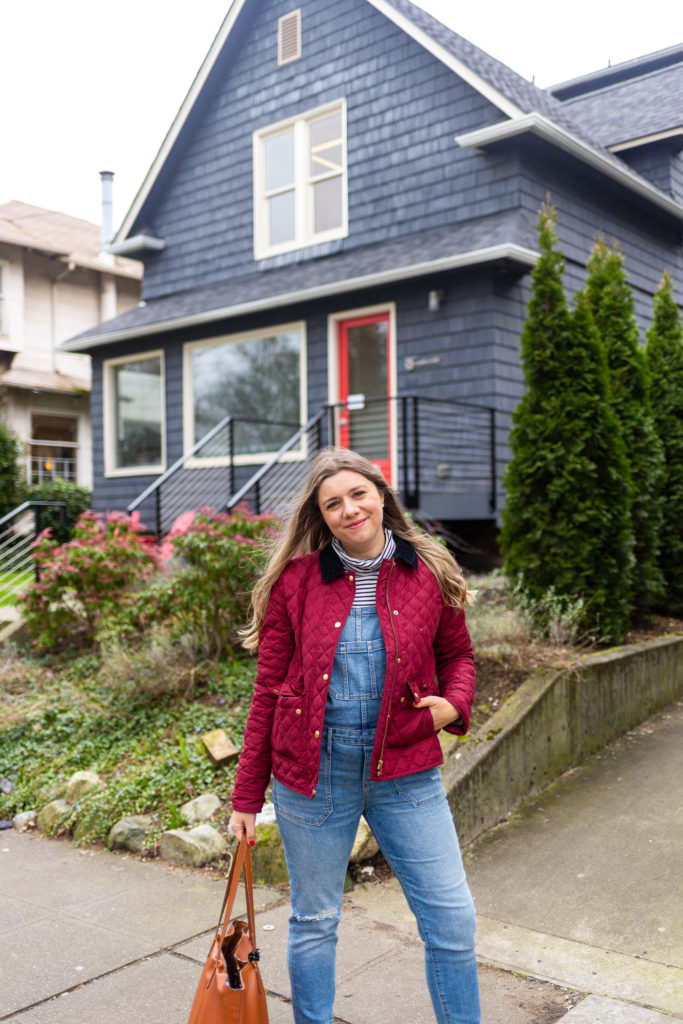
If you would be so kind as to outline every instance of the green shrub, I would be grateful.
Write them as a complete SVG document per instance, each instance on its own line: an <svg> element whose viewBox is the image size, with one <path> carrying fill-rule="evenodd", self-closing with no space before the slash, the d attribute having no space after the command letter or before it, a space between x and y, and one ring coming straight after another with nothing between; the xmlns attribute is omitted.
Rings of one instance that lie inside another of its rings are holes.
<svg viewBox="0 0 683 1024"><path fill-rule="evenodd" d="M79 517L72 541L55 547L49 530L43 531L33 550L40 572L40 581L29 586L21 599L27 630L37 648L55 650L66 648L79 649L93 645L98 624L108 615L116 615L134 602L137 592L144 588L161 566L160 552L153 539L146 535L138 517L115 513L103 516L88 511Z"/></svg>
<svg viewBox="0 0 683 1024"><path fill-rule="evenodd" d="M683 615L683 331L679 310L673 295L673 283L670 275L665 272L653 303L653 321L647 336L646 354L651 377L650 392L654 423L664 450L664 467L662 489L662 522L660 536L660 564L667 589L660 606L664 613Z"/></svg>
<svg viewBox="0 0 683 1024"><path fill-rule="evenodd" d="M0 516L7 514L18 504L19 465L18 460L20 452L19 440L0 422Z"/></svg>
<svg viewBox="0 0 683 1024"><path fill-rule="evenodd" d="M264 564L268 549L268 541L276 522L267 516L251 516L246 510L237 508L230 515L202 509L186 531L170 538L175 558L180 560L181 568L171 582L171 599L168 603L176 631L189 638L198 655L208 659L220 658L233 653L236 630L246 622L252 589Z"/></svg>
<svg viewBox="0 0 683 1024"><path fill-rule="evenodd" d="M585 301L580 299L574 316L569 310L563 288L564 261L557 247L555 210L546 203L539 216L540 258L532 274L533 290L521 339L521 352L527 390L514 414L510 440L513 456L505 477L506 502L500 539L507 575L520 587L537 628L548 632L558 617L569 621L573 635L615 640L622 638L628 623L632 540L629 525L628 473L624 445L616 418L610 407L606 359Z"/></svg>
<svg viewBox="0 0 683 1024"><path fill-rule="evenodd" d="M88 489L59 478L36 485L23 485L19 490L19 501L29 500L34 501L60 501L66 504L63 523L60 508L45 508L41 510L40 519L42 527L50 530L53 541L59 544L69 542L80 515L90 509L92 496Z"/></svg>

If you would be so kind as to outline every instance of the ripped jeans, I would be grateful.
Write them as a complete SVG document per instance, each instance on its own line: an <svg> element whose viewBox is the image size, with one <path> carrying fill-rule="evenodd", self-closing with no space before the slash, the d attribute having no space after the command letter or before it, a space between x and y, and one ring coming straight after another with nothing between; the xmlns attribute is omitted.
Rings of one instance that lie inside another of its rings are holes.
<svg viewBox="0 0 683 1024"><path fill-rule="evenodd" d="M288 959L295 1024L332 1024L335 989L335 955L345 875L361 815L365 816L414 913L424 945L427 980L437 1024L481 1024L474 944L475 912L465 876L458 842L438 767L391 780L370 781L370 764L385 672L385 653L375 609L360 608L351 610L337 649L326 710L319 778L314 799L296 793L275 780L272 793L289 872L292 910L289 920Z"/></svg>

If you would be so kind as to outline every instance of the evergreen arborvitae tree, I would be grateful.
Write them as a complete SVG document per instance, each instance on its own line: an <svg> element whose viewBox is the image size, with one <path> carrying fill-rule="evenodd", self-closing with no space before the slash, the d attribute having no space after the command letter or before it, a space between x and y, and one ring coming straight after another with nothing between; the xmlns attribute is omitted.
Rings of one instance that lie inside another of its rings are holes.
<svg viewBox="0 0 683 1024"><path fill-rule="evenodd" d="M609 249L603 238L598 238L590 257L585 289L598 333L607 353L612 406L619 420L629 462L631 485L631 522L634 540L635 567L632 606L636 613L647 613L660 603L665 583L659 565L659 542L661 523L662 450L654 423L649 396L649 375L634 313L633 293L626 279L623 256L616 247Z"/></svg>
<svg viewBox="0 0 683 1024"><path fill-rule="evenodd" d="M525 595L541 608L549 590L566 603L583 598L580 631L612 641L622 638L628 624L632 550L627 462L619 425L608 400L609 383L606 356L596 333L587 302L581 299L572 317L563 290L564 259L557 248L556 211L546 202L539 216L540 258L532 274L533 290L521 339L521 352L527 390L514 414L510 441L513 457L504 480L507 494L501 539L507 574L518 580Z"/></svg>
<svg viewBox="0 0 683 1024"><path fill-rule="evenodd" d="M653 302L653 322L647 334L646 355L650 373L650 395L655 425L664 450L664 466L662 492L662 525L660 535L660 562L666 586L666 593L661 606L663 612L683 616L683 330L679 310L673 295L673 283L670 275L665 273Z"/></svg>

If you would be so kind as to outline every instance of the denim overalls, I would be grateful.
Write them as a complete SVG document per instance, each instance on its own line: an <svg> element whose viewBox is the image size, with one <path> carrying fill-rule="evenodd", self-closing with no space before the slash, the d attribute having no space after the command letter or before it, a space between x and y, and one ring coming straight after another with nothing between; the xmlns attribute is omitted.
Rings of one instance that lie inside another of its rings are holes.
<svg viewBox="0 0 683 1024"><path fill-rule="evenodd" d="M480 1024L480 1015L474 944L475 913L465 876L456 835L438 767L392 780L370 781L370 765L386 672L386 653L376 607L353 607L342 631L336 651L326 706L319 778L313 800L274 781L273 796L290 878L292 912L289 919L288 959L295 1024L332 1024L335 986L335 953L345 875L361 815L365 816L385 856L401 884L423 939L428 986L438 1024Z"/></svg>

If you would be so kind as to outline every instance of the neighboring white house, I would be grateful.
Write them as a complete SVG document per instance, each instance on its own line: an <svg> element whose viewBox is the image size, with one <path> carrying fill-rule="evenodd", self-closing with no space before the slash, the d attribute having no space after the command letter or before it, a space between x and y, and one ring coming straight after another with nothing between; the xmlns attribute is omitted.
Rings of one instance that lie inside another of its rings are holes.
<svg viewBox="0 0 683 1024"><path fill-rule="evenodd" d="M138 304L143 264L104 253L100 226L83 220L16 201L0 204L0 419L22 442L26 478L35 484L58 476L87 487L93 486L90 417L90 356L58 350L59 343Z"/></svg>

